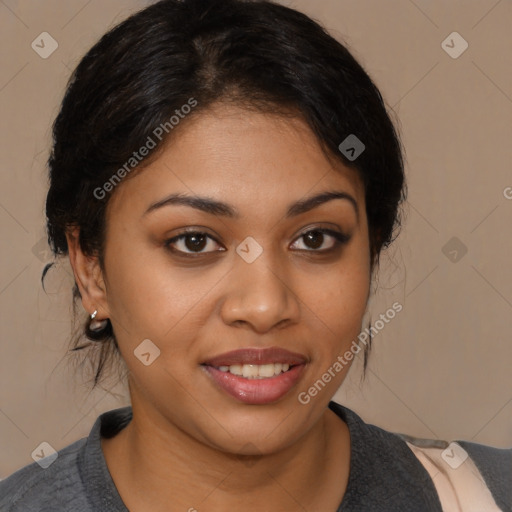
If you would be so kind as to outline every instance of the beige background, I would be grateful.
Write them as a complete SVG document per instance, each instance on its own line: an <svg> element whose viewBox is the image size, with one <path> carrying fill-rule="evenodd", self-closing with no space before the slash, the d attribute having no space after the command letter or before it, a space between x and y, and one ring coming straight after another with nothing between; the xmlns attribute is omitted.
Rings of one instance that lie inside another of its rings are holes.
<svg viewBox="0 0 512 512"><path fill-rule="evenodd" d="M374 321L397 300L405 309L376 336L367 380L360 386L360 364L356 364L336 399L355 410L367 421L388 429L428 438L465 439L501 447L512 447L512 297L511 242L512 200L512 159L512 2L492 0L301 0L284 2L313 16L344 41L378 84L389 106L397 113L407 154L409 201L404 229L395 246L383 257L378 292L371 304ZM50 142L50 127L58 109L67 78L82 55L108 28L147 3L133 0L1 0L0 5L1 62L0 83L1 134L0 223L2 237L0 279L0 479L31 461L31 452L44 440L57 450L88 434L96 417L104 411L129 404L125 388L118 388L89 393L64 357L70 330L70 281L65 267L48 275L48 296L40 288L40 274L49 256L44 247L45 162ZM45 30L57 40L59 47L48 59L41 59L30 45ZM455 60L440 45L455 30L470 44L467 50ZM458 262L462 252L447 244L455 236L469 251Z"/></svg>

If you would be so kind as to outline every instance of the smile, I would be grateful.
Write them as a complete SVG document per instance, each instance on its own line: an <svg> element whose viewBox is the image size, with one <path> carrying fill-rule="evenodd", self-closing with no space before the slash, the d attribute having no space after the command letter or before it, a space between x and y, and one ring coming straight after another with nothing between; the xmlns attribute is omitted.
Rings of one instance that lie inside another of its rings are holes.
<svg viewBox="0 0 512 512"><path fill-rule="evenodd" d="M244 349L226 353L215 357L205 362L201 366L217 389L240 402L255 405L261 405L275 402L287 395L297 384L301 377L307 362L307 358L301 354L291 352L280 348L274 347L266 349Z"/></svg>

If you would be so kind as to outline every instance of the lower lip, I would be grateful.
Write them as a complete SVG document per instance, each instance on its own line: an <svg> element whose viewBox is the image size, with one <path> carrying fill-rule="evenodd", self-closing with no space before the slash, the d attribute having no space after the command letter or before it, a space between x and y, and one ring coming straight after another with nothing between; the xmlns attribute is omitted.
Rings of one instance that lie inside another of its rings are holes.
<svg viewBox="0 0 512 512"><path fill-rule="evenodd" d="M202 366L208 373L219 387L229 395L242 402L247 404L258 405L268 404L277 401L288 393L296 384L300 378L304 368L303 364L294 366L285 372L273 377L261 379L249 379L219 370L211 366Z"/></svg>

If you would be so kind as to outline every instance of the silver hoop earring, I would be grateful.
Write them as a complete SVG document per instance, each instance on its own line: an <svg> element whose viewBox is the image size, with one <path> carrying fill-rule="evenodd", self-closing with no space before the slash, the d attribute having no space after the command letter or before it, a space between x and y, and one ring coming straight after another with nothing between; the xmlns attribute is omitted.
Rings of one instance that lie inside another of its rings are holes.
<svg viewBox="0 0 512 512"><path fill-rule="evenodd" d="M91 320L90 324L89 329L93 331L100 331L105 328L108 322L108 319L102 320L95 320L96 317L98 312L96 309L90 316Z"/></svg>

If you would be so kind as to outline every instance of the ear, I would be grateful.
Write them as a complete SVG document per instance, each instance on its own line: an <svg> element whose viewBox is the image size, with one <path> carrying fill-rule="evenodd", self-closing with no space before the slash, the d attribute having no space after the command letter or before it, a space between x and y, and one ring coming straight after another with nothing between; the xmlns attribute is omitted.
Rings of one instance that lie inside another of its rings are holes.
<svg viewBox="0 0 512 512"><path fill-rule="evenodd" d="M68 230L66 234L68 249L70 263L73 269L75 280L80 292L83 306L86 311L90 314L97 310L96 320L107 319L110 315L107 298L107 292L103 275L97 256L89 256L84 254L79 243L79 227Z"/></svg>

